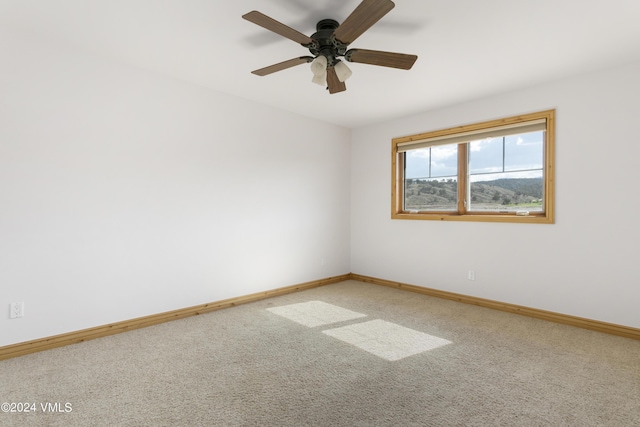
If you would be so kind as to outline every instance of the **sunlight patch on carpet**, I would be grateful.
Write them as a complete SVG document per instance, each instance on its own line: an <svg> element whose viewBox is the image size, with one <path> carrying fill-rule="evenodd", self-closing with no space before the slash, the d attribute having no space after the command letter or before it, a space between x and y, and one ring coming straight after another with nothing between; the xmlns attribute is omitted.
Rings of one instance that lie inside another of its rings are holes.
<svg viewBox="0 0 640 427"><path fill-rule="evenodd" d="M268 311L308 327L314 327L365 317L366 315L346 309L330 304L319 301L311 301L300 303L277 307L267 309Z"/></svg>
<svg viewBox="0 0 640 427"><path fill-rule="evenodd" d="M373 320L365 322L323 331L324 334L331 336L389 361L395 361L452 343L450 341L392 323L381 320Z"/></svg>

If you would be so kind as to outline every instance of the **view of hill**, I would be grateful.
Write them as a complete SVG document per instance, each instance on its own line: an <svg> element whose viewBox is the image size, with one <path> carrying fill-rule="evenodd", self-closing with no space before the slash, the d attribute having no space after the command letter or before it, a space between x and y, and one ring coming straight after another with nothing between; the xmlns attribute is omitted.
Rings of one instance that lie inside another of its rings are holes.
<svg viewBox="0 0 640 427"><path fill-rule="evenodd" d="M491 181L471 182L471 210L510 210L523 209L534 211L542 209L543 186L543 178L504 178ZM453 179L433 180L422 180L415 179L406 181L405 192L405 210L449 210L456 209L457 197L457 181Z"/></svg>

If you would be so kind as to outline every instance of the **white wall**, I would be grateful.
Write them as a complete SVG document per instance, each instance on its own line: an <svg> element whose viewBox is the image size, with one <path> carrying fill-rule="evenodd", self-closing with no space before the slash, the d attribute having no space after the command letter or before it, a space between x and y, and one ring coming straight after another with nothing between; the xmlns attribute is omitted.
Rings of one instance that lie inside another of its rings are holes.
<svg viewBox="0 0 640 427"><path fill-rule="evenodd" d="M567 80L355 130L342 129L97 58L34 41L0 36L0 264L0 346L351 272L636 327L640 327L640 276L634 248L640 233L636 218L637 166L640 153L635 123L640 115L640 64ZM556 107L557 111L556 225L473 223L390 220L390 150L392 137ZM25 301L25 318L8 320L9 302ZM468 268L476 270L476 281L466 279ZM594 200L604 202L602 209L594 210Z"/></svg>
<svg viewBox="0 0 640 427"><path fill-rule="evenodd" d="M0 319L0 346L338 275L349 273L349 152L350 130L317 122L212 91L36 41L4 35L0 40ZM25 318L9 319L9 303L25 301Z"/></svg>
<svg viewBox="0 0 640 427"><path fill-rule="evenodd" d="M640 328L640 274L636 246L640 239L637 204L640 157L638 122L640 115L640 63L622 68L574 78L360 129L353 131L351 161L352 173L351 270L355 273L547 310ZM555 225L391 220L391 138L551 108L557 108L556 191L556 221ZM468 269L475 269L476 281L467 280Z"/></svg>

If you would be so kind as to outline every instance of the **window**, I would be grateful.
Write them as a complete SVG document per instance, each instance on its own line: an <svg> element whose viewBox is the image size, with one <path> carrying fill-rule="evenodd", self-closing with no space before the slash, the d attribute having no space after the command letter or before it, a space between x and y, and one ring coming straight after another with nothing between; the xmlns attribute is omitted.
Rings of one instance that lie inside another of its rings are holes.
<svg viewBox="0 0 640 427"><path fill-rule="evenodd" d="M553 223L554 141L555 110L541 112L392 139L392 219L455 220L542 223Z"/></svg>

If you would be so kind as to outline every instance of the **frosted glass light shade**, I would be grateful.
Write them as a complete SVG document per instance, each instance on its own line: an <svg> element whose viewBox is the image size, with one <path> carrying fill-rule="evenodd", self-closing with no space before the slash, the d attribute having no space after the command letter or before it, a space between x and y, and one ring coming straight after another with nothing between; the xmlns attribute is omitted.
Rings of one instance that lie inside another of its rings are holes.
<svg viewBox="0 0 640 427"><path fill-rule="evenodd" d="M314 76L320 76L324 74L326 74L327 64L327 59L324 55L320 55L313 60L311 64L311 71L313 72Z"/></svg>
<svg viewBox="0 0 640 427"><path fill-rule="evenodd" d="M313 60L311 64L311 70L314 76L313 77L312 82L325 87L327 79L327 59L324 55L320 55Z"/></svg>
<svg viewBox="0 0 640 427"><path fill-rule="evenodd" d="M352 74L352 72L346 64L342 62L337 62L334 66L335 71L339 81L341 82L345 82Z"/></svg>
<svg viewBox="0 0 640 427"><path fill-rule="evenodd" d="M326 86L327 76L326 70L323 74L317 75L315 73L312 79L312 82L319 85Z"/></svg>

